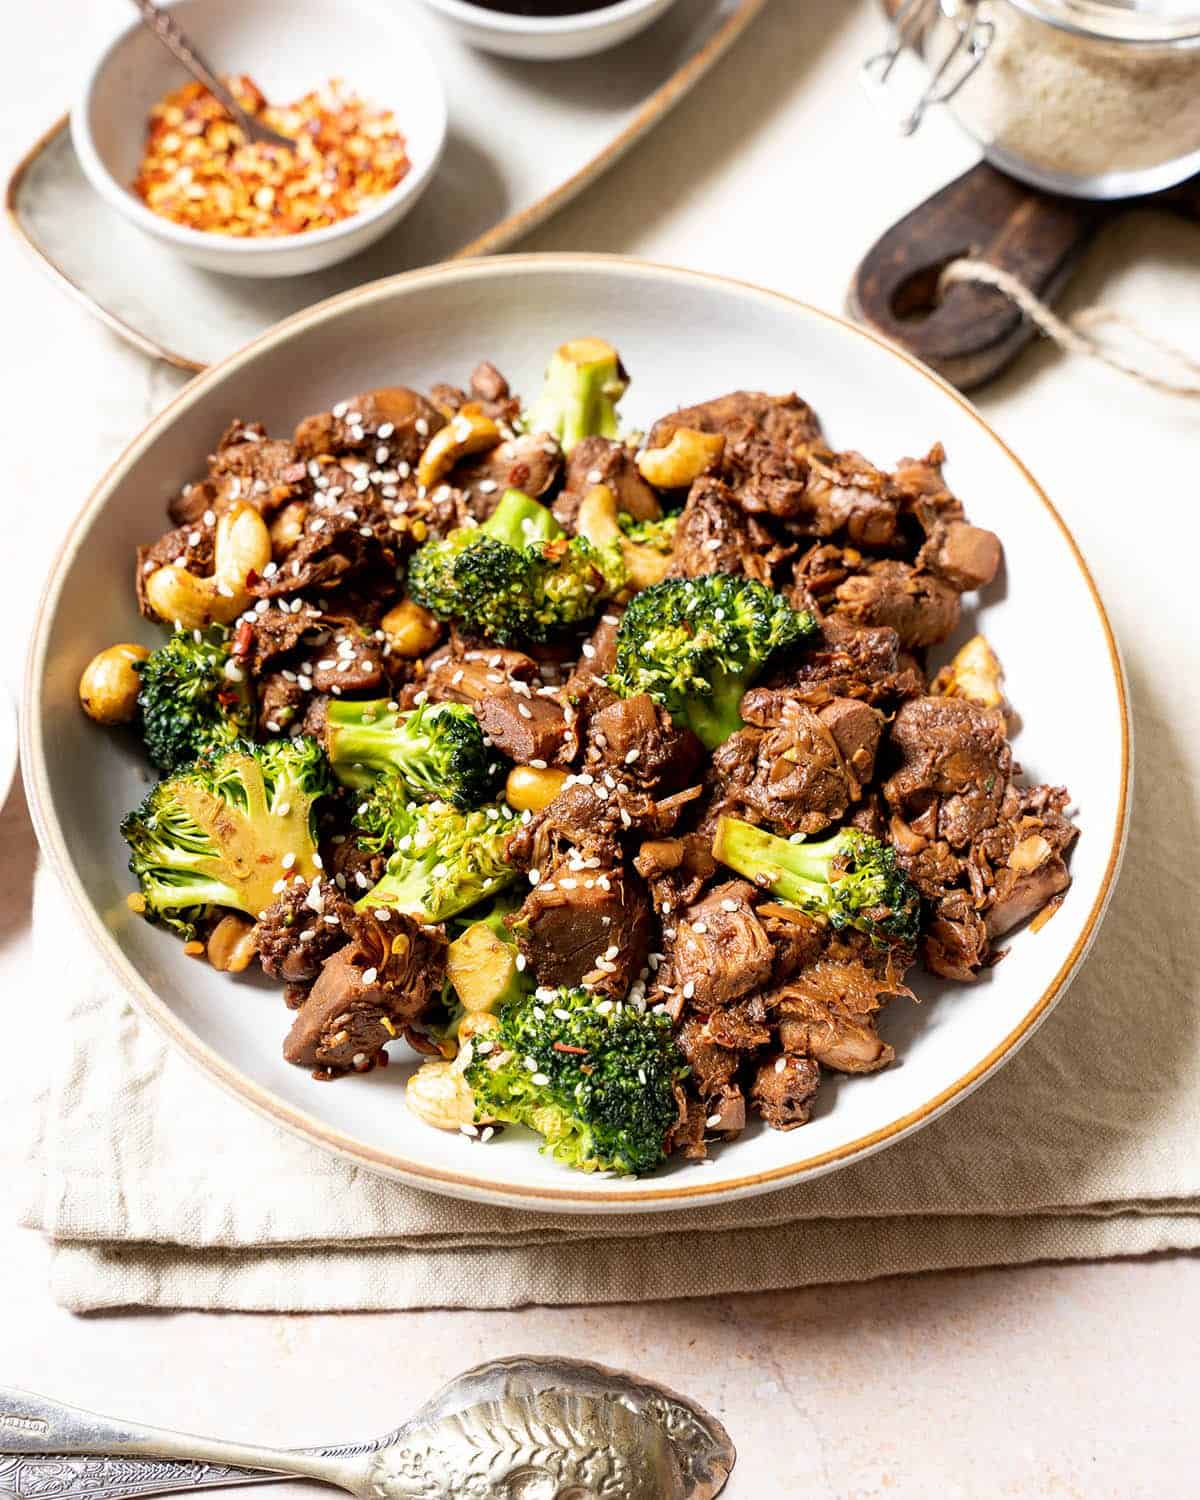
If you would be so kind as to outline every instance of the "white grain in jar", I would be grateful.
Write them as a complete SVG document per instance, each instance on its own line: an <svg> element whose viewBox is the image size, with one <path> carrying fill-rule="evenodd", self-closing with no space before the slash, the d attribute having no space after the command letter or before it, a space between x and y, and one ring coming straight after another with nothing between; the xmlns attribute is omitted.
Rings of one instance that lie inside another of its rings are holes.
<svg viewBox="0 0 1200 1500"><path fill-rule="evenodd" d="M980 61L949 104L957 119L984 147L993 164L1048 190L1096 198L1122 197L1168 187L1200 171L1200 0L1002 0L943 0L925 31L923 52L933 69L967 26L972 27Z"/></svg>

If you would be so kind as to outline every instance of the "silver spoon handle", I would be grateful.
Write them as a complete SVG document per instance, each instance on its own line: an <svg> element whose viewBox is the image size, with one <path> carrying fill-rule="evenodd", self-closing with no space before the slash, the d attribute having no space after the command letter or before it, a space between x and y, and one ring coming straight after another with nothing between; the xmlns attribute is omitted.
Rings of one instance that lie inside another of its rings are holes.
<svg viewBox="0 0 1200 1500"><path fill-rule="evenodd" d="M53 1401L29 1392L0 1387L0 1455L13 1455L27 1461L36 1456L61 1457L92 1455L118 1465L128 1459L181 1460L198 1466L274 1471L275 1477L308 1477L341 1486L347 1480L349 1467L344 1459L330 1454L275 1449L220 1441L189 1434L125 1423ZM161 1464L153 1466L162 1480L169 1469Z"/></svg>
<svg viewBox="0 0 1200 1500"><path fill-rule="evenodd" d="M11 1496L19 1500L125 1500L209 1488L278 1482L290 1476L211 1463L102 1456L22 1456L0 1457L0 1498Z"/></svg>
<svg viewBox="0 0 1200 1500"><path fill-rule="evenodd" d="M201 55L170 13L162 9L152 0L132 0L148 27L188 72L213 94L241 128L247 139L257 139L290 149L294 143L248 114L209 64Z"/></svg>

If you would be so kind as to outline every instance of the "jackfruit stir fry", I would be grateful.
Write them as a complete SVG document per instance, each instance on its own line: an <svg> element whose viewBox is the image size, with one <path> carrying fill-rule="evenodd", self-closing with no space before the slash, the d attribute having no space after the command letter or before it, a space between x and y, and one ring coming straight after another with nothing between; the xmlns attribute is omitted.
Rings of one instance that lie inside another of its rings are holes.
<svg viewBox="0 0 1200 1500"><path fill-rule="evenodd" d="M157 643L108 646L82 672L80 703L97 724L117 725L160 778L120 827L130 850L131 910L184 939L185 951L233 974L254 964L280 983L292 1017L282 1056L324 1080L371 1071L407 1053L406 1107L421 1120L477 1143L532 1130L553 1159L581 1171L636 1176L734 1139L754 1114L775 1130L803 1126L824 1077L876 1071L894 1060L881 1015L918 961L937 976L973 983L1004 955L995 944L1026 919L1045 920L1065 896L1074 829L1065 788L1021 783L1012 758L1001 661L978 633L952 658L938 649L960 630L963 596L990 587L1002 561L999 538L971 523L944 478L941 448L885 470L827 443L814 412L800 397L741 390L662 415L642 434L624 414L630 380L614 348L590 336L561 344L527 403L487 361L460 387L379 387L339 401L283 437L238 420L220 438L204 472L169 502L170 531L137 550L135 592Z"/></svg>

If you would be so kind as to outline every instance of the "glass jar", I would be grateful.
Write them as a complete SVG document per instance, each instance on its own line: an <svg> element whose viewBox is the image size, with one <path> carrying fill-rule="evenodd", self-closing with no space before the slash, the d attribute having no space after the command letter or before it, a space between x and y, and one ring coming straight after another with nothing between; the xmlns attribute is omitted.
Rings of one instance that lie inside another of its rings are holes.
<svg viewBox="0 0 1200 1500"><path fill-rule="evenodd" d="M1120 198L1164 189L1200 172L1200 0L900 0L884 3L894 21L889 46L865 65L868 78L886 83L900 49L911 44L922 53L929 77L923 96L900 124L906 134L917 128L928 106L944 102L998 168L1048 191L1096 199Z"/></svg>

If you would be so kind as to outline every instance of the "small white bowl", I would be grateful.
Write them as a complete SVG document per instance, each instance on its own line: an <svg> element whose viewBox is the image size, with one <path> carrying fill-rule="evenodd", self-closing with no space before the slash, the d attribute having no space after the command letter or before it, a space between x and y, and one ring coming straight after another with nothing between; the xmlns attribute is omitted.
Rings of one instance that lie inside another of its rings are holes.
<svg viewBox="0 0 1200 1500"><path fill-rule="evenodd" d="M538 18L491 10L465 0L423 0L427 6L449 20L467 43L486 51L515 58L554 61L590 55L615 46L643 30L668 9L676 0L620 0L599 9L565 16Z"/></svg>
<svg viewBox="0 0 1200 1500"><path fill-rule="evenodd" d="M92 68L71 111L72 141L91 186L119 213L187 261L205 269L250 277L287 276L317 271L360 252L392 228L414 204L434 174L444 146L448 107L435 63L421 37L398 7L364 0L179 0L170 7L211 65L223 73L249 73L271 101L290 102L336 77L371 104L390 108L406 140L411 166L400 184L350 218L322 229L281 237L237 238L181 226L152 212L131 190L144 147L148 113L160 97L187 82L187 74L139 21L122 30Z"/></svg>

